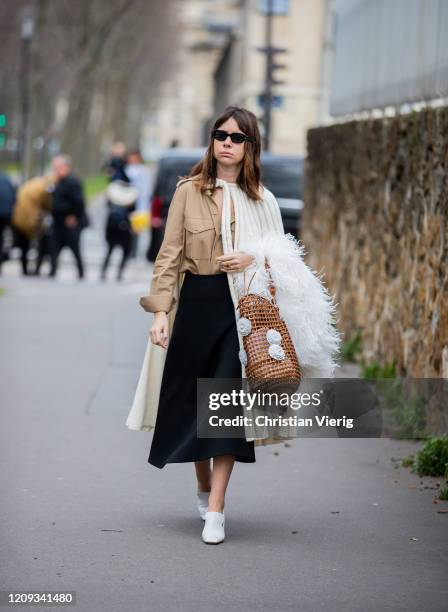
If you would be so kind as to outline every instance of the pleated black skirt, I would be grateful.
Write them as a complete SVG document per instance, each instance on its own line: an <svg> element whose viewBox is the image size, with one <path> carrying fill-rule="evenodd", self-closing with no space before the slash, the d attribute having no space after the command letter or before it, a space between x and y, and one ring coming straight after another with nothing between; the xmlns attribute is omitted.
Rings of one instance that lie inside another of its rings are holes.
<svg viewBox="0 0 448 612"><path fill-rule="evenodd" d="M187 271L180 292L178 306L168 347L162 380L157 416L148 462L159 468L163 468L165 464L198 461L217 456L231 454L240 462L255 462L254 442L249 442L242 438L197 438L197 378L241 378L241 365L238 357L239 345L234 310L226 273L211 275L197 275Z"/></svg>

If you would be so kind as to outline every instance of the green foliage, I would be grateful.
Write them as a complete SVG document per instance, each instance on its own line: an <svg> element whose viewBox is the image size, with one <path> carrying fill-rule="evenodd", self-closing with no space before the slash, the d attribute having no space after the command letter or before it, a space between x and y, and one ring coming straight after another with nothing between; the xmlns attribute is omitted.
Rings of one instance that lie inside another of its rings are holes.
<svg viewBox="0 0 448 612"><path fill-rule="evenodd" d="M402 459L401 463L403 467L412 467L414 460L414 455L412 454Z"/></svg>
<svg viewBox="0 0 448 612"><path fill-rule="evenodd" d="M10 163L4 163L0 164L0 171L1 171L8 175L12 175L16 174L20 172L20 165L16 163L12 162Z"/></svg>
<svg viewBox="0 0 448 612"><path fill-rule="evenodd" d="M85 195L88 200L92 198L100 193L106 189L108 182L107 178L103 175L99 174L88 177L84 180L84 189Z"/></svg>
<svg viewBox="0 0 448 612"><path fill-rule="evenodd" d="M403 390L402 382L398 379L393 382L389 382L384 384L388 405L395 423L398 427L398 431L394 435L399 438L420 438L425 437L426 418L425 405L423 399L417 395L413 397L407 397Z"/></svg>
<svg viewBox="0 0 448 612"><path fill-rule="evenodd" d="M341 356L343 361L348 362L356 362L357 358L361 351L362 345L361 343L362 333L359 328L356 333L347 341L343 342L341 350Z"/></svg>
<svg viewBox="0 0 448 612"><path fill-rule="evenodd" d="M448 482L440 488L439 495L439 499L444 500L448 500Z"/></svg>
<svg viewBox="0 0 448 612"><path fill-rule="evenodd" d="M415 456L412 467L412 471L416 472L420 476L431 476L438 477L443 476L447 477L448 473L448 435L441 437L434 437L427 440L424 445Z"/></svg>
<svg viewBox="0 0 448 612"><path fill-rule="evenodd" d="M393 361L386 364L382 366L376 361L372 362L368 364L363 360L361 360L361 374L362 378L367 379L373 379L396 378L396 360L394 359Z"/></svg>
<svg viewBox="0 0 448 612"><path fill-rule="evenodd" d="M383 413L385 430L389 433L391 437L398 439L404 439L427 438L426 429L426 415L424 399L418 394L411 395L403 387L403 382L400 378L380 380L374 384L382 403L382 409Z"/></svg>
<svg viewBox="0 0 448 612"><path fill-rule="evenodd" d="M427 440L422 448L416 455L412 454L402 459L401 464L404 467L410 467L412 471L418 473L419 476L444 476L447 481L439 490L438 499L448 501L448 436L442 437L434 437Z"/></svg>

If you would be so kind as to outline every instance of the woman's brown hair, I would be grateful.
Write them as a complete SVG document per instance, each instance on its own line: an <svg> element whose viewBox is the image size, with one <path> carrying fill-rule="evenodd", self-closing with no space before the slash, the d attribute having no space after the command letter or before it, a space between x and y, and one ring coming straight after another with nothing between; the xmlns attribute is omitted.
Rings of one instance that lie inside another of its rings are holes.
<svg viewBox="0 0 448 612"><path fill-rule="evenodd" d="M249 198L255 200L261 200L260 191L260 165L261 139L256 116L250 111L242 107L230 106L217 118L211 130L209 143L204 157L192 168L189 177L198 176L195 182L203 193L210 188L213 192L216 188L217 168L217 161L213 154L213 132L232 116L242 132L252 140L244 142L245 150L241 168L236 182Z"/></svg>

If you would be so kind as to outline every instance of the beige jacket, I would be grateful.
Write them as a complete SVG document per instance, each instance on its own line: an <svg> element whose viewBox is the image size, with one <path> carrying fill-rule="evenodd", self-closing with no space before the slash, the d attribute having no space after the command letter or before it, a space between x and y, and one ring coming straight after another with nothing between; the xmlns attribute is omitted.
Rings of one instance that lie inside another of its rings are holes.
<svg viewBox="0 0 448 612"><path fill-rule="evenodd" d="M179 180L170 205L163 242L155 262L149 295L140 298L139 302L146 312L165 310L168 314L168 334L171 339L179 297L186 269L198 274L213 274L222 272L214 259L223 254L221 227L221 217L218 205L210 194L202 194L193 183L193 178ZM154 428L157 415L160 390L167 350L152 343L148 336L143 362L132 405L126 421L126 426L132 430L149 431ZM235 219L233 206L231 217L232 237L235 231Z"/></svg>
<svg viewBox="0 0 448 612"><path fill-rule="evenodd" d="M217 203L209 193L202 194L193 182L193 178L179 180L170 205L165 230L164 239L154 265L149 295L141 297L139 302L146 312L171 311L176 301L175 290L178 274L183 274L188 270L195 274L217 274L222 272L215 258L223 254L221 231L221 214ZM232 209L231 226L233 240L235 231L235 220L234 209Z"/></svg>

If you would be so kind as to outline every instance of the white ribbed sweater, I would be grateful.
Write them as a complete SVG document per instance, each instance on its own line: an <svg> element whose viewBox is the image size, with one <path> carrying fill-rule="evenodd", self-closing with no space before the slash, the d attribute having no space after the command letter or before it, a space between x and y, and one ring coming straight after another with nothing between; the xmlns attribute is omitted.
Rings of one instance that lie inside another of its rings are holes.
<svg viewBox="0 0 448 612"><path fill-rule="evenodd" d="M221 226L223 253L227 255L239 250L241 244L255 243L267 234L277 234L284 235L284 229L279 206L273 194L268 189L263 187L263 200L257 202L248 198L244 191L235 183L230 183L217 177L215 185L223 188L223 200ZM236 309L239 297L237 286L244 287L243 278L244 273L227 274L232 299ZM235 217L235 244L232 246L231 221L231 199L234 203ZM238 333L240 349L243 349L242 337ZM242 363L242 377L245 377L245 369ZM235 309L236 321L238 318L238 313Z"/></svg>

